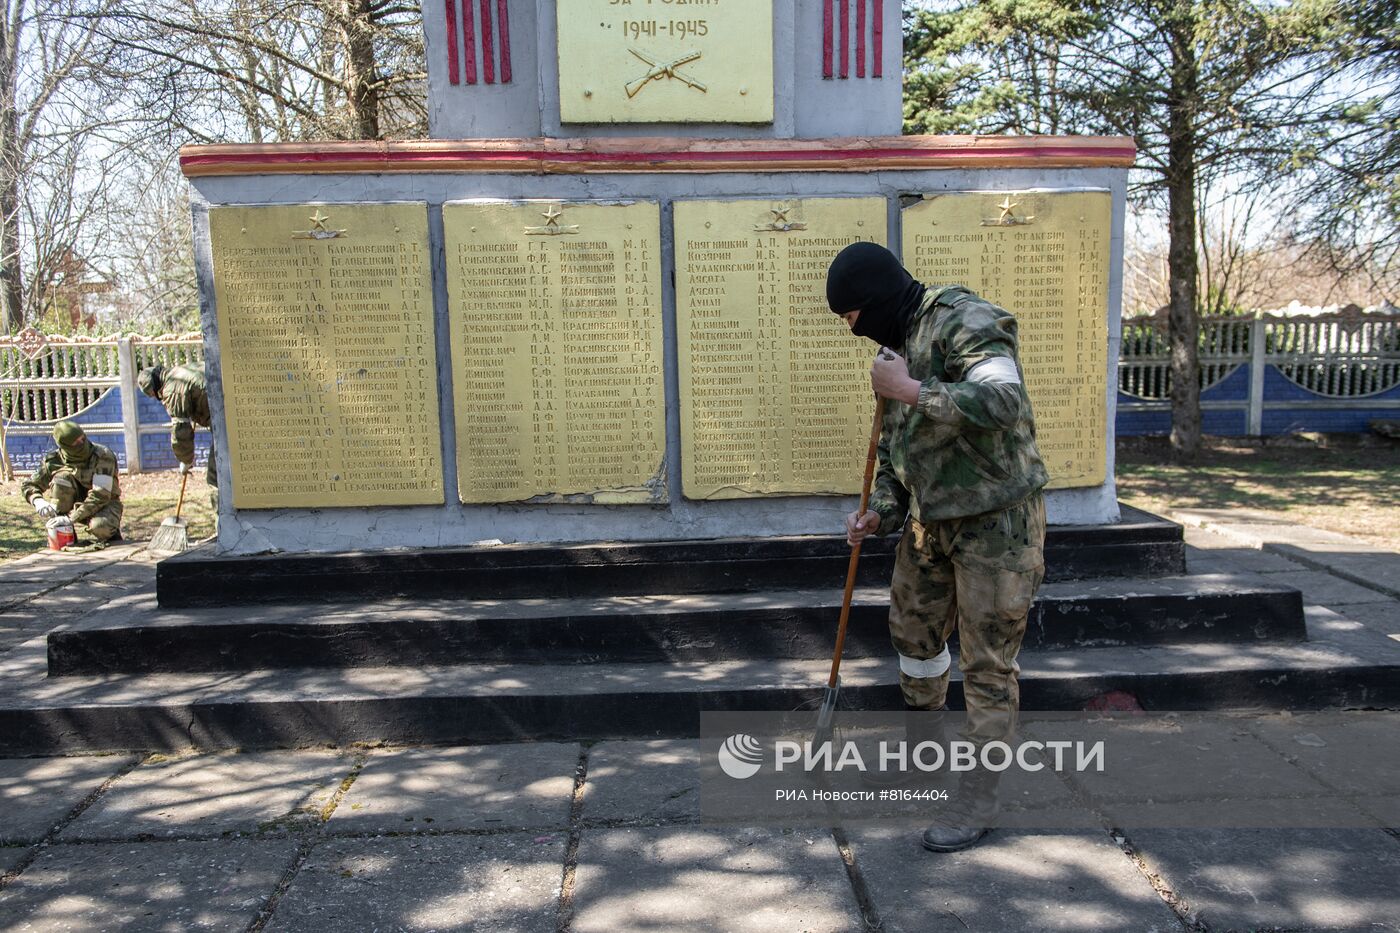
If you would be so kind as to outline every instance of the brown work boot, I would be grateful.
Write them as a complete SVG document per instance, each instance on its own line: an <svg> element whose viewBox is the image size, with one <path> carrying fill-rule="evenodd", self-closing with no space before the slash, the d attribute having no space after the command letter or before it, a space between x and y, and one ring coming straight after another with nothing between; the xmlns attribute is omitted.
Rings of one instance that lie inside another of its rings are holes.
<svg viewBox="0 0 1400 933"><path fill-rule="evenodd" d="M992 830L999 812L998 773L980 770L962 773L957 793L946 812L941 813L922 835L922 844L925 849L936 852L952 852L971 847Z"/></svg>

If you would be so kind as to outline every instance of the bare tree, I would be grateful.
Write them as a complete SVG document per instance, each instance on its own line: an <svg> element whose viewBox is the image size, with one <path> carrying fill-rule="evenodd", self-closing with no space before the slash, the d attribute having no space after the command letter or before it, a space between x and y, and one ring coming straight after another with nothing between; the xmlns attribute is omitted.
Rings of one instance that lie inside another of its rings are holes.
<svg viewBox="0 0 1400 933"><path fill-rule="evenodd" d="M199 329L198 301L190 225L188 188L172 160L149 166L146 173L129 179L120 191L127 208L127 218L111 262L122 278L122 295L116 311L116 324L125 329L180 333Z"/></svg>
<svg viewBox="0 0 1400 933"><path fill-rule="evenodd" d="M34 244L34 252L50 258L71 248L77 234L74 226L93 213L72 204L74 185L83 173L76 161L92 144L102 142L96 128L107 121L106 106L113 83L107 79L111 50L102 42L95 23L115 5L111 0L7 0L0 28L0 295L7 331L22 328L27 316L40 304L29 293L43 294L49 284L45 277L53 266L43 264L30 271L40 280L26 284L25 236ZM39 192L47 187L44 201L58 200L54 203L40 203Z"/></svg>
<svg viewBox="0 0 1400 933"><path fill-rule="evenodd" d="M132 4L101 21L103 36L141 63L141 73L161 79L143 83L156 108L172 110L172 120L196 138L240 138L255 142L316 138L382 138L422 136L426 128L425 79L420 5L414 0L237 0L213 5L195 0L157 0L137 7ZM219 123L217 114L231 110L241 117L241 128Z"/></svg>

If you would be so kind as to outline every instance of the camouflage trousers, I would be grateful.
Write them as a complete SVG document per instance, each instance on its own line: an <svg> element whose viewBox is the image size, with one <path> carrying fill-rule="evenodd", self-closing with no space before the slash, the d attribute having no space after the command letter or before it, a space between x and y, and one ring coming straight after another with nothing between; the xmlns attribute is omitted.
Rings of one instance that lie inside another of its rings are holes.
<svg viewBox="0 0 1400 933"><path fill-rule="evenodd" d="M1027 625L1027 615L1044 574L1043 548L1046 526L1044 498L1040 492L1005 510L927 524L911 520L898 546L892 582L889 624L892 643L900 657L900 684L907 705L920 709L939 709L945 704L949 680L950 654L946 643L956 629L968 718L967 737L978 742L1009 738L1015 729L1019 700L1017 657Z"/></svg>
<svg viewBox="0 0 1400 933"><path fill-rule="evenodd" d="M73 472L67 469L59 469L53 476L50 484L54 506L60 515L69 515L82 500L80 496L80 487ZM109 503L86 521L88 529L93 538L101 542L106 542L118 536L120 532L120 521L123 511L123 503L118 500Z"/></svg>

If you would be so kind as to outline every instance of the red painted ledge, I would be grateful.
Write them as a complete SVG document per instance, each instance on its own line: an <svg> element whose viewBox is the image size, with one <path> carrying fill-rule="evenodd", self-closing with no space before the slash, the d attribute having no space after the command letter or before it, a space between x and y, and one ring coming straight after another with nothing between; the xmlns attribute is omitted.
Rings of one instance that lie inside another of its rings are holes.
<svg viewBox="0 0 1400 933"><path fill-rule="evenodd" d="M864 172L899 169L1027 167L1131 167L1137 154L1131 137L957 136L950 135L788 140L710 140L659 138L372 141L334 141L303 143L190 145L180 149L180 164L187 178L273 174L413 173L515 173L520 174L782 172Z"/></svg>

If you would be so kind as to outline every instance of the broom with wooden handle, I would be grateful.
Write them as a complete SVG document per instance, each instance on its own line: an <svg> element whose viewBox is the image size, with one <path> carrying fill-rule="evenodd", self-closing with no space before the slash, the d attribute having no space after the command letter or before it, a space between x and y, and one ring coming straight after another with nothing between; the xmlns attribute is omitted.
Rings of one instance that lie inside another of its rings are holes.
<svg viewBox="0 0 1400 933"><path fill-rule="evenodd" d="M851 550L830 675L824 693L813 746L818 747L832 738L834 716L840 689L839 670L843 652L862 542L856 541ZM885 399L877 394L858 513L862 518L868 507L873 480L884 411ZM888 352L882 348L882 356Z"/></svg>
<svg viewBox="0 0 1400 933"><path fill-rule="evenodd" d="M164 556L171 556L185 551L188 547L188 535L186 523L180 516L189 473L185 471L182 475L180 491L175 516L164 519L151 541L147 551Z"/></svg>

